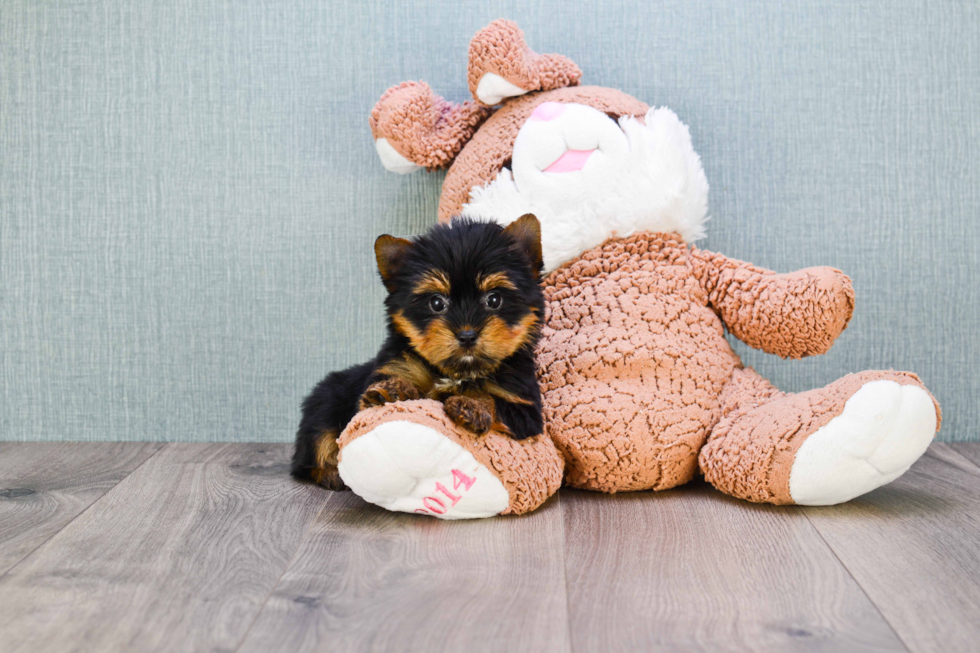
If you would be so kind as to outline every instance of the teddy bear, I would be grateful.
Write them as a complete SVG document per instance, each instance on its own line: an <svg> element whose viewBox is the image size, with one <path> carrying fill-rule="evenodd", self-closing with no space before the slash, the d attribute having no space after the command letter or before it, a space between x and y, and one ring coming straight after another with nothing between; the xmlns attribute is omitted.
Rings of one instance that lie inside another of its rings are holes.
<svg viewBox="0 0 980 653"><path fill-rule="evenodd" d="M500 19L476 33L469 47L468 84L474 99L458 105L441 99L424 82L405 82L386 91L371 113L370 126L382 165L395 173L447 168L438 211L440 222L461 216L507 224L530 212L540 220L546 307L536 358L544 408L544 433L519 441L493 431L478 437L449 421L440 403L430 400L398 401L359 412L340 436L339 474L358 496L383 508L453 519L527 513L541 505L563 485L606 493L674 488L700 476L723 493L749 501L775 504L830 505L850 500L898 478L925 452L940 426L940 406L915 373L871 370L847 375L824 387L796 394L785 393L742 362L724 337L727 332L752 347L790 360L825 353L848 324L855 304L851 280L839 270L820 266L782 274L691 245L705 234L709 187L686 126L668 108L655 108L612 88L579 85L582 71L566 57L532 52L516 24Z"/></svg>

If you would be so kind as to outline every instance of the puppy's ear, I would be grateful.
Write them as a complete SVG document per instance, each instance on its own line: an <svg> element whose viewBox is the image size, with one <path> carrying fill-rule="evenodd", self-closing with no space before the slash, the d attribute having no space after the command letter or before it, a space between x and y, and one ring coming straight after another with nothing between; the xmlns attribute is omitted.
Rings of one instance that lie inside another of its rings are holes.
<svg viewBox="0 0 980 653"><path fill-rule="evenodd" d="M511 237L519 248L526 253L531 261L534 273L540 275L543 263L542 258L541 229L540 224L535 215L529 213L522 216L504 229L504 233Z"/></svg>
<svg viewBox="0 0 980 653"><path fill-rule="evenodd" d="M375 250L378 268L383 281L390 293L393 289L393 278L403 263L406 255L413 245L412 241L394 237L390 235L380 235L375 242Z"/></svg>

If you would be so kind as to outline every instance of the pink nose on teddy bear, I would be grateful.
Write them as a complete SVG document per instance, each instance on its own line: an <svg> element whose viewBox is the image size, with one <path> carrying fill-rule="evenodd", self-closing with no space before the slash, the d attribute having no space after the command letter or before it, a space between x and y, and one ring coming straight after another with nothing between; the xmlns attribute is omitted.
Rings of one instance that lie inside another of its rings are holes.
<svg viewBox="0 0 980 653"><path fill-rule="evenodd" d="M562 103L554 102L545 102L538 106L531 115L529 119L543 121L549 121L553 120L559 116L565 111L565 107Z"/></svg>

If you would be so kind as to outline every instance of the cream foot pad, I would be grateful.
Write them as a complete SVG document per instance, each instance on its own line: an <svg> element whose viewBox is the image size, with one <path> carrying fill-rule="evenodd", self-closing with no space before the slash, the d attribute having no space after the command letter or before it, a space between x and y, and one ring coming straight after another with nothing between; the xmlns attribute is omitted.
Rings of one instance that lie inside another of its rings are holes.
<svg viewBox="0 0 980 653"><path fill-rule="evenodd" d="M431 515L444 519L484 518L501 513L509 506L509 495L501 481L475 459L471 453L433 428L408 421L387 421L343 446L339 466L340 475L353 492L368 502L389 510Z"/></svg>
<svg viewBox="0 0 980 653"><path fill-rule="evenodd" d="M790 493L794 502L801 505L832 505L848 501L898 478L926 451L936 432L937 420L935 405L927 392L916 385L901 385L893 381L881 380L866 383L847 400L842 413L811 435L797 451L790 475Z"/></svg>

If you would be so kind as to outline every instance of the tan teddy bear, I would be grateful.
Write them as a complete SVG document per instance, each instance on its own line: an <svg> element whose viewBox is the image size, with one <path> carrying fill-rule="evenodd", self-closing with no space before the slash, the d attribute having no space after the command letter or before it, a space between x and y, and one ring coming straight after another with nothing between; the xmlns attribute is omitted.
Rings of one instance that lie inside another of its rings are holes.
<svg viewBox="0 0 980 653"><path fill-rule="evenodd" d="M498 20L476 34L470 46L469 87L476 100L457 106L436 96L423 82L406 82L387 91L372 112L370 123L379 156L387 169L401 173L449 166L438 211L441 222L460 215L507 224L528 212L540 219L545 267L546 316L537 358L545 412L545 434L519 442L495 432L479 437L457 428L445 415L441 404L430 400L398 402L359 413L341 436L340 475L357 495L387 509L458 518L524 513L539 506L562 484L606 492L673 488L700 474L722 492L754 502L817 505L844 502L898 478L925 451L940 425L939 406L917 377L909 372L871 371L848 375L825 387L798 394L785 394L741 362L724 337L725 328L748 345L789 359L825 353L850 320L854 299L850 279L838 270L822 267L781 274L688 245L704 235L708 186L685 125L668 108L655 109L614 89L577 86L582 73L568 58L531 52L515 24Z"/></svg>

